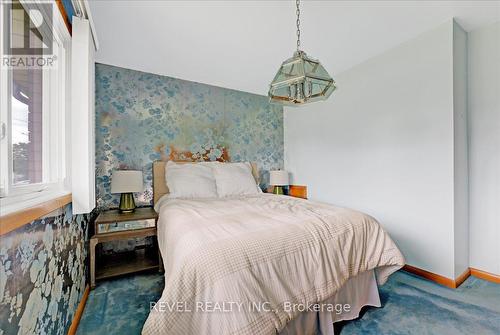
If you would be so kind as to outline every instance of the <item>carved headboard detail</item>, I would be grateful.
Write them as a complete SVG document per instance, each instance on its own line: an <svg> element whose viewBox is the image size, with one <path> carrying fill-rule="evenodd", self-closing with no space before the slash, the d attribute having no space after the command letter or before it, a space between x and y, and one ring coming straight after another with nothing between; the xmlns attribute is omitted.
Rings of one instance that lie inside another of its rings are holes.
<svg viewBox="0 0 500 335"><path fill-rule="evenodd" d="M171 160L177 162L197 162L208 161L229 162L230 160L229 153L227 148L220 145L217 145L211 148L200 148L200 152L184 151L179 150L172 145L169 146L169 152L168 156L165 151L166 151L166 144L160 144L155 147L155 151L160 155L162 161L166 161Z"/></svg>

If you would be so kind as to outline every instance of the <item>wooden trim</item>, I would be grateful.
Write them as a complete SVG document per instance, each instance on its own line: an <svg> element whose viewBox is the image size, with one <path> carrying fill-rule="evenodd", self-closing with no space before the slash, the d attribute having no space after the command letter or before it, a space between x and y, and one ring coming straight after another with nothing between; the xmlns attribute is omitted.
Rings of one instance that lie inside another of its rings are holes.
<svg viewBox="0 0 500 335"><path fill-rule="evenodd" d="M50 213L59 208L63 207L68 204L72 202L72 194L68 194L45 202L35 206L8 214L0 217L0 236L4 235L33 221L41 217Z"/></svg>
<svg viewBox="0 0 500 335"><path fill-rule="evenodd" d="M419 276L447 287L454 289L460 286L471 274L471 269L467 268L462 274L455 279L451 279L431 272L409 265L404 265L403 270L408 272Z"/></svg>
<svg viewBox="0 0 500 335"><path fill-rule="evenodd" d="M459 287L469 276L473 276L481 279L495 283L500 284L500 275L494 274L488 272L473 268L468 268L459 276L454 280L431 272L409 265L404 265L403 270L416 275L453 289Z"/></svg>
<svg viewBox="0 0 500 335"><path fill-rule="evenodd" d="M89 295L90 289L89 285L86 285L82 298L73 317L73 319L68 331L67 335L75 335L80 321Z"/></svg>
<svg viewBox="0 0 500 335"><path fill-rule="evenodd" d="M403 270L416 275L437 283L450 288L456 288L455 280L436 274L416 267L409 265L404 265Z"/></svg>
<svg viewBox="0 0 500 335"><path fill-rule="evenodd" d="M493 274L485 271L479 270L474 268L470 268L470 272L472 276L485 280L495 283L500 284L500 275Z"/></svg>
<svg viewBox="0 0 500 335"><path fill-rule="evenodd" d="M67 28L70 35L72 35L72 28L71 23L66 11L62 2L62 0L55 0L56 3L60 13Z"/></svg>
<svg viewBox="0 0 500 335"><path fill-rule="evenodd" d="M470 268L467 268L462 274L455 279L455 288L457 288L471 275L471 271Z"/></svg>

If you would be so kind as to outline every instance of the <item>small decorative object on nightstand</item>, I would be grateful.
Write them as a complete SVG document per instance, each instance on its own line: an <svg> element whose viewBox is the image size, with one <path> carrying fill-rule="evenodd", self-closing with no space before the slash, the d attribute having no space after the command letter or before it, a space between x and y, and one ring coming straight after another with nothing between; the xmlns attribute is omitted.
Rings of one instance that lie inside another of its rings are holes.
<svg viewBox="0 0 500 335"><path fill-rule="evenodd" d="M99 265L96 270L96 248L97 244L105 242L156 236L157 232L156 228L156 224L158 216L152 207L145 207L143 208L138 208L132 213L122 213L118 210L109 210L101 212L95 221L94 229L95 233L90 240L90 260L91 288L94 288L97 280L135 272L153 269L163 270L161 255L156 248L151 252L152 248L135 250L122 255L119 254L99 257Z"/></svg>
<svg viewBox="0 0 500 335"><path fill-rule="evenodd" d="M282 195L284 194L283 190L283 186L288 186L289 184L289 179L288 172L283 170L273 170L275 171L270 171L270 185L274 186L273 191L274 194L278 194Z"/></svg>
<svg viewBox="0 0 500 335"><path fill-rule="evenodd" d="M112 174L111 187L111 193L121 193L119 209L121 213L130 213L134 211L136 206L134 201L133 192L143 192L143 180L142 171L126 170L114 170Z"/></svg>
<svg viewBox="0 0 500 335"><path fill-rule="evenodd" d="M299 198L307 199L307 186L297 185L290 185L288 191L288 195L291 196Z"/></svg>

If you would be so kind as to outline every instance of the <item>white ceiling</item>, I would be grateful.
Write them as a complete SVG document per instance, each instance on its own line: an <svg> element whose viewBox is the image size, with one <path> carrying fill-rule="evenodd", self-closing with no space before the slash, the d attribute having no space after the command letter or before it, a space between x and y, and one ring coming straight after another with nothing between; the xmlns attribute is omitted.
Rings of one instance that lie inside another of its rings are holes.
<svg viewBox="0 0 500 335"><path fill-rule="evenodd" d="M267 94L268 86L281 62L293 54L295 47L295 4L294 0L265 1L142 1L91 0L90 5L100 45L96 58L98 62L260 94ZM302 49L311 56L319 59L332 76L439 25L454 17L463 28L468 31L500 20L500 1L316 1L308 0L301 4Z"/></svg>

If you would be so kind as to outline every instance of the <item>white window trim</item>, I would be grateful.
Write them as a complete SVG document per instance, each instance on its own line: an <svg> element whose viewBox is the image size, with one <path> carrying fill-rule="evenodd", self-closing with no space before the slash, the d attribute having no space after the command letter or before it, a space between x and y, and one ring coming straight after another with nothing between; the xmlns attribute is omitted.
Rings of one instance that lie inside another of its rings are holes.
<svg viewBox="0 0 500 335"><path fill-rule="evenodd" d="M0 125L1 129L0 140L0 157L3 157L0 160L0 197L3 197L8 191L8 176L5 176L5 171L10 171L10 160L4 157L10 157L9 152L10 143L9 142L9 131L8 127L11 123L10 121L9 104L7 99L0 97ZM0 62L0 91L1 95L10 95L10 88L7 71L3 66L3 62ZM4 35L4 26L0 24L0 48L1 46L0 54L3 55ZM3 22L4 16L4 7L2 3L0 6L0 17Z"/></svg>
<svg viewBox="0 0 500 335"><path fill-rule="evenodd" d="M48 93L50 97L50 106L44 102L43 111L43 150L48 150L48 155L44 156L43 169L44 183L16 186L11 188L12 159L0 159L0 165L2 190L0 192L0 216L16 211L22 210L57 198L70 193L66 178L69 171L69 164L67 164L67 138L70 134L67 128L70 104L70 83L71 37L61 14L54 1L33 1L19 0L26 9L35 8L43 12L43 8L37 5L44 3L52 3L53 33L54 39L59 46L58 51L58 71L50 71L51 78ZM9 99L1 98L0 103L1 112L0 119L7 129L6 140L0 140L0 157L11 157L10 112ZM8 70L1 68L0 73L0 88L9 98L11 94L10 76ZM0 46L3 46L3 28L0 34ZM0 16L3 20L4 8L3 4L0 8ZM47 113L48 109L52 110L57 109L59 113ZM47 164L47 160L54 163L50 164L50 170ZM44 83L46 79L44 75Z"/></svg>

